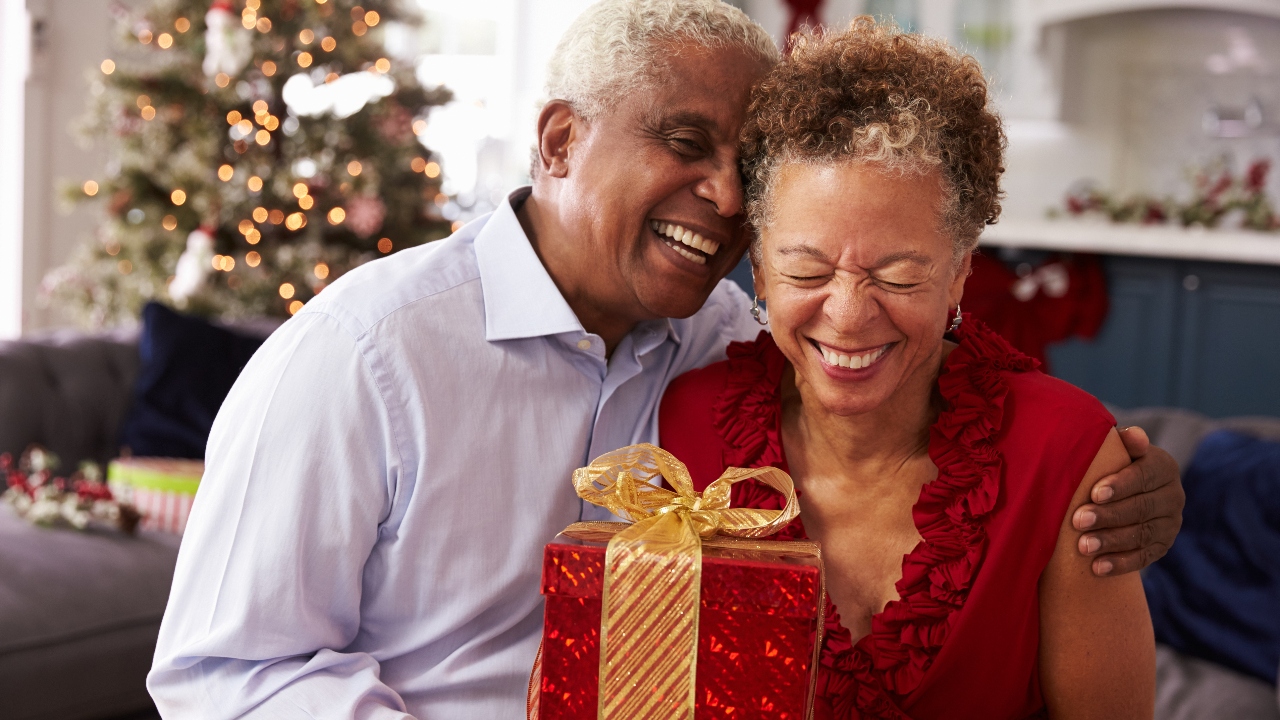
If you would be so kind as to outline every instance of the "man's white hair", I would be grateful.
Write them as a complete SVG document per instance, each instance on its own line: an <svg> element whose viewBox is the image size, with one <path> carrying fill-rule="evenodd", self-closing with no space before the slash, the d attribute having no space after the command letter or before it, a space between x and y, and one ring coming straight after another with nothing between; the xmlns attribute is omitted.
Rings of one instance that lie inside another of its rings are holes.
<svg viewBox="0 0 1280 720"><path fill-rule="evenodd" d="M566 100L578 114L590 119L605 111L639 85L661 71L663 58L671 54L671 44L684 44L709 48L737 48L769 67L780 60L780 53L768 33L739 9L718 0L602 0L587 9L574 21L558 44L549 62L545 100Z"/></svg>

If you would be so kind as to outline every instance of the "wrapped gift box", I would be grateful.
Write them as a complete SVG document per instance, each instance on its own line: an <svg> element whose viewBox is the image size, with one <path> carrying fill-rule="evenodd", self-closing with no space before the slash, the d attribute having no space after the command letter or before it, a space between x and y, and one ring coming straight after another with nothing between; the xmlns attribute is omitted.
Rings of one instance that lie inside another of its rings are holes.
<svg viewBox="0 0 1280 720"><path fill-rule="evenodd" d="M146 530L156 530L179 534L183 533L202 474L204 465L202 461L167 458L151 458L135 457L113 460L108 467L107 479L113 494L122 501L132 504L143 516L141 527Z"/></svg>
<svg viewBox="0 0 1280 720"><path fill-rule="evenodd" d="M696 673L696 719L729 718L736 720L804 720L810 717L825 600L816 548L810 543L711 539L703 543ZM542 583L546 606L536 705L540 720L592 720L597 717L601 600L606 548L603 543L581 542L562 536L545 548Z"/></svg>

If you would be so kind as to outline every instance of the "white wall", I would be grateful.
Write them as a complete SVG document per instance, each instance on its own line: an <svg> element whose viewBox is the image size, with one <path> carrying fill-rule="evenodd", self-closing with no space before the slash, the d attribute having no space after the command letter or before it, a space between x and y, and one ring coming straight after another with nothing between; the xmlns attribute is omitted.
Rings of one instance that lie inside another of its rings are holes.
<svg viewBox="0 0 1280 720"><path fill-rule="evenodd" d="M20 335L22 327L22 237L23 117L25 85L28 68L29 20L24 5L14 2L0 2L0 339L10 339Z"/></svg>
<svg viewBox="0 0 1280 720"><path fill-rule="evenodd" d="M110 0L27 0L33 26L30 73L27 83L25 101L22 324L24 332L64 324L64 319L38 301L38 287L46 272L65 262L76 247L94 234L102 216L99 204L82 205L71 211L58 198L56 186L65 179L78 183L101 176L107 158L103 147L86 148L73 134L70 125L84 114L90 81L108 50L115 26L108 15Z"/></svg>

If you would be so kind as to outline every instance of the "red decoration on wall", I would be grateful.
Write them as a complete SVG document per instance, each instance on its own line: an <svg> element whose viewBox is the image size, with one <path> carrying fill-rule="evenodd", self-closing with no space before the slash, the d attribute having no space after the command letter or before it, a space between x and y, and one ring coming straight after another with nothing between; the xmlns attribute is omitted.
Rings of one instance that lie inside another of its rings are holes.
<svg viewBox="0 0 1280 720"><path fill-rule="evenodd" d="M791 43L790 39L792 35L806 25L816 28L822 23L818 12L824 0L783 0L791 10L791 17L787 32L787 48L789 49Z"/></svg>
<svg viewBox="0 0 1280 720"><path fill-rule="evenodd" d="M1097 256L1079 254L1055 256L1035 268L1025 264L1016 272L997 259L976 253L973 257L972 273L966 282L962 308L983 321L1022 352L1043 362L1045 371L1049 370L1046 354L1047 345L1074 337L1094 338L1108 315L1109 303L1105 275Z"/></svg>

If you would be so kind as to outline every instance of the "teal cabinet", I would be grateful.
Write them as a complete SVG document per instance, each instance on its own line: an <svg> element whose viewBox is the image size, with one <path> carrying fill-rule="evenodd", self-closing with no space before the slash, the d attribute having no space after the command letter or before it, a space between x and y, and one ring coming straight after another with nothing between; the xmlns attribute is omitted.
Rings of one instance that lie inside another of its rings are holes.
<svg viewBox="0 0 1280 720"><path fill-rule="evenodd" d="M1242 265L1109 256L1105 260L1112 309L1103 328L1093 341L1074 340L1051 347L1049 357L1054 374L1120 407L1155 406L1180 406L1216 417L1253 414L1280 416L1280 267Z"/></svg>

